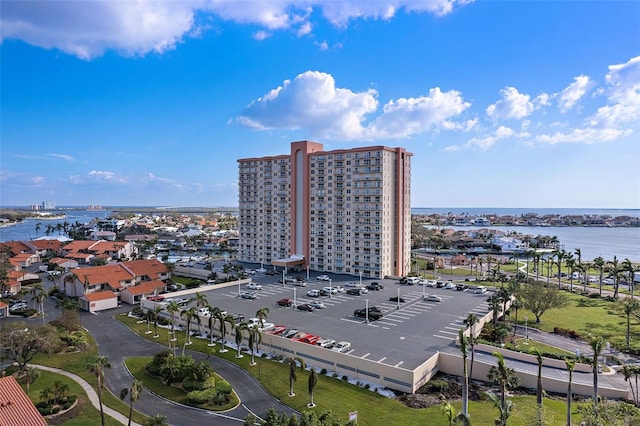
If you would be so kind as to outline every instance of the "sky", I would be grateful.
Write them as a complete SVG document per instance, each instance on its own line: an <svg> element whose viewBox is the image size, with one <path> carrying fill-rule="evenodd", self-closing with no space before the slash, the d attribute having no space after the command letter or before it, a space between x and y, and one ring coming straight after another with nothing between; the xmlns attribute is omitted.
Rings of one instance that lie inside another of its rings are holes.
<svg viewBox="0 0 640 426"><path fill-rule="evenodd" d="M232 1L228 0L160 1L1 1L0 11L0 206L26 206L53 200L58 206L237 206L238 158L288 154L292 141L311 140L322 143L325 150L381 145L406 148L412 154L412 207L609 208L640 208L640 1L487 1L453 0L337 1Z"/></svg>

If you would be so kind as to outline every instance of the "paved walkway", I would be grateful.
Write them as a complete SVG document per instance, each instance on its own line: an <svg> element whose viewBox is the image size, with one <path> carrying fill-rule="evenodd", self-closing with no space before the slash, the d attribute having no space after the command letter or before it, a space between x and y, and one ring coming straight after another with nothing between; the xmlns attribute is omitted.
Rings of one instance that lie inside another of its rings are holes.
<svg viewBox="0 0 640 426"><path fill-rule="evenodd" d="M92 386L81 377L67 371L55 368L34 364L30 364L30 366L43 370L53 372L70 378L78 383L83 389L93 406L98 410L101 410L97 393ZM108 407L103 405L103 410L105 414L113 418L120 423L126 425L128 424L128 417ZM134 422L130 423L135 426L141 426L140 424Z"/></svg>

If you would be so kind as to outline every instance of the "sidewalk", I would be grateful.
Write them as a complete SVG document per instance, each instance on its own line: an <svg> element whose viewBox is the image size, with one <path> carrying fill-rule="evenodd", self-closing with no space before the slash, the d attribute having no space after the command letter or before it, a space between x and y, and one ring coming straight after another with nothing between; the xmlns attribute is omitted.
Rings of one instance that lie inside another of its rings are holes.
<svg viewBox="0 0 640 426"><path fill-rule="evenodd" d="M72 373L60 369L34 364L30 364L30 366L43 370L52 372L66 376L77 382L83 389L94 407L98 410L101 410L97 393L90 384L80 377ZM103 404L104 413L124 425L128 425L128 417L110 408ZM142 426L134 422L130 423L135 426Z"/></svg>

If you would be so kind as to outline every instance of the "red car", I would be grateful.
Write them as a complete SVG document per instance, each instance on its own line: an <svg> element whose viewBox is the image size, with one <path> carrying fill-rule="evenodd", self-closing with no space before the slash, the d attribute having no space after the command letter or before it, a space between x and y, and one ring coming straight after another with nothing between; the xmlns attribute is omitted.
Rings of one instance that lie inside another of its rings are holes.
<svg viewBox="0 0 640 426"><path fill-rule="evenodd" d="M277 305L282 306L290 307L293 303L293 300L289 298L285 298L277 301Z"/></svg>
<svg viewBox="0 0 640 426"><path fill-rule="evenodd" d="M283 333L286 329L287 328L283 325L276 325L265 332L267 332L269 334L277 335Z"/></svg>
<svg viewBox="0 0 640 426"><path fill-rule="evenodd" d="M312 335L308 335L298 341L313 345L314 345L322 338L319 336Z"/></svg>
<svg viewBox="0 0 640 426"><path fill-rule="evenodd" d="M150 296L146 298L148 299L146 300L157 302L163 301L165 298L162 296Z"/></svg>

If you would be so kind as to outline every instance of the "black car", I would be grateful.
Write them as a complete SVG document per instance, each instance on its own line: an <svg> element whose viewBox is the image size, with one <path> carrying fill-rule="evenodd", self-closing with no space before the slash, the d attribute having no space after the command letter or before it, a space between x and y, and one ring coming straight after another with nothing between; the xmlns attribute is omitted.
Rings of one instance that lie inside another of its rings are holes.
<svg viewBox="0 0 640 426"><path fill-rule="evenodd" d="M275 271L271 270L267 270L265 273L265 274L271 276L279 274Z"/></svg>
<svg viewBox="0 0 640 426"><path fill-rule="evenodd" d="M436 287L439 288L444 288L446 284L445 282L441 281L437 281Z"/></svg>
<svg viewBox="0 0 640 426"><path fill-rule="evenodd" d="M373 306L375 307L370 307L368 311L368 319L371 320L377 320L383 317L383 312L380 308ZM363 318L367 317L367 312L365 308L361 308L354 311L354 316Z"/></svg>
<svg viewBox="0 0 640 426"><path fill-rule="evenodd" d="M362 292L360 288L349 288L346 290L346 294L351 295L355 295L359 296L363 293Z"/></svg>
<svg viewBox="0 0 640 426"><path fill-rule="evenodd" d="M382 289L384 287L377 282L373 282L366 286L366 287L368 290L377 291Z"/></svg>
<svg viewBox="0 0 640 426"><path fill-rule="evenodd" d="M400 277L399 283L402 284L406 284L407 282L407 277L402 277L401 279Z"/></svg>
<svg viewBox="0 0 640 426"><path fill-rule="evenodd" d="M297 309L300 310L305 311L312 312L316 309L314 307L309 304L301 304L297 306Z"/></svg>
<svg viewBox="0 0 640 426"><path fill-rule="evenodd" d="M456 284L455 289L457 291L462 291L468 288L468 286L464 284L458 283L460 284Z"/></svg>
<svg viewBox="0 0 640 426"><path fill-rule="evenodd" d="M395 296L394 296L390 298L389 301L394 302L405 303L405 299L401 297Z"/></svg>

